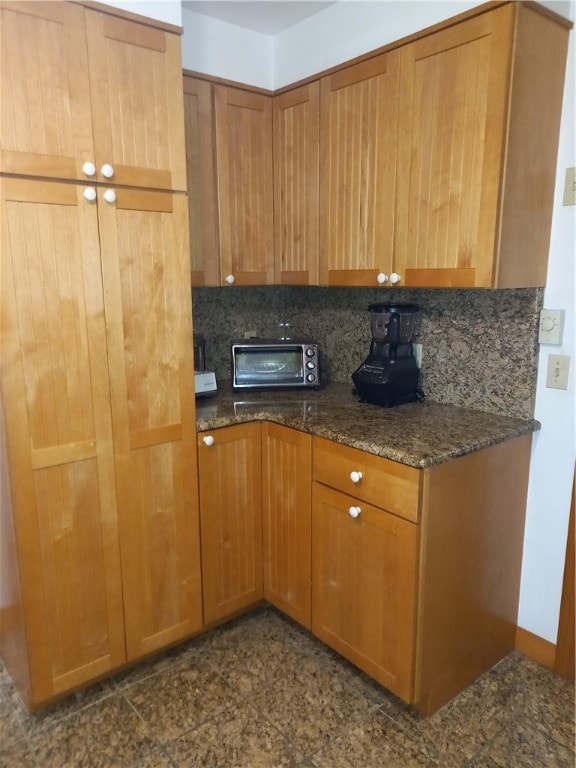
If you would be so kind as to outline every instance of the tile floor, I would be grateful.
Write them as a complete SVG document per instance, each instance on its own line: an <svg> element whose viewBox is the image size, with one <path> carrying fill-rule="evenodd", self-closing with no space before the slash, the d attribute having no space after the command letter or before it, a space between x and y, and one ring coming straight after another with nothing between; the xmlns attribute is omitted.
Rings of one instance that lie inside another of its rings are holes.
<svg viewBox="0 0 576 768"><path fill-rule="evenodd" d="M574 685L514 653L433 716L425 720L275 610L266 607L92 687L34 716L27 713L0 665L0 766L8 768L239 768L410 768L419 766L449 768L574 768Z"/></svg>

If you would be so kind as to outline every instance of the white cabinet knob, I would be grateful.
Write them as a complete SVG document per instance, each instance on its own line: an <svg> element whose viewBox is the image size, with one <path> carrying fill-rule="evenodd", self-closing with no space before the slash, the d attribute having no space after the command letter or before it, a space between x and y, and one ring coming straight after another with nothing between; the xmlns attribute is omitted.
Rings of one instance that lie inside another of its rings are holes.
<svg viewBox="0 0 576 768"><path fill-rule="evenodd" d="M91 202L95 200L97 196L96 189L92 187L88 187L83 190L83 195L86 200Z"/></svg>
<svg viewBox="0 0 576 768"><path fill-rule="evenodd" d="M106 189L103 196L106 202L110 203L114 203L116 200L116 194L115 190L111 189Z"/></svg>
<svg viewBox="0 0 576 768"><path fill-rule="evenodd" d="M390 281L392 284L396 284L400 282L401 278L401 276L397 273L393 272L390 276Z"/></svg>
<svg viewBox="0 0 576 768"><path fill-rule="evenodd" d="M111 164L103 164L100 170L102 175L106 178L112 178L114 175L114 170Z"/></svg>
<svg viewBox="0 0 576 768"><path fill-rule="evenodd" d="M230 274L225 277L225 281L226 283L231 285L232 284L236 281L235 280L234 276Z"/></svg>
<svg viewBox="0 0 576 768"><path fill-rule="evenodd" d="M379 285L383 285L387 282L389 278L387 274L382 272L380 272L377 276L377 281Z"/></svg>
<svg viewBox="0 0 576 768"><path fill-rule="evenodd" d="M361 508L358 506L351 506L348 511L350 516L353 518L358 518L361 513Z"/></svg>
<svg viewBox="0 0 576 768"><path fill-rule="evenodd" d="M96 171L96 167L94 163L87 161L83 163L82 167L82 171L86 176L91 177L95 175Z"/></svg>
<svg viewBox="0 0 576 768"><path fill-rule="evenodd" d="M350 474L350 479L351 479L353 483L359 483L361 480L363 476L362 472L356 471L352 471Z"/></svg>
<svg viewBox="0 0 576 768"><path fill-rule="evenodd" d="M210 435L203 437L203 441L206 446L212 446L214 443L214 437Z"/></svg>

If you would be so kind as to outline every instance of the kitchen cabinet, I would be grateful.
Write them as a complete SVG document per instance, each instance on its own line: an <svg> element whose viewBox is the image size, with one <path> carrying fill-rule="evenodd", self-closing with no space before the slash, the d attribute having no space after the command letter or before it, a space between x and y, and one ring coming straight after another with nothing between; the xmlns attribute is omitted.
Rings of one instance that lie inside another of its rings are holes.
<svg viewBox="0 0 576 768"><path fill-rule="evenodd" d="M50 148L37 154L38 168L7 149L11 176L1 175L2 261L1 387L6 429L6 465L12 494L0 513L9 556L0 562L2 583L12 584L9 607L2 606L1 655L31 710L110 671L200 630L202 623L199 523L196 471L196 435L186 195L157 188L178 181L178 175L158 169L151 140L150 163L136 169L127 155L116 154L115 186L78 182L73 173L85 156L74 157L77 144L56 113L37 121L43 103L21 97L41 81L43 91L61 94L63 104L74 91L60 76L96 77L103 89L102 70L89 54L88 68L42 69L37 58L11 61L2 102L3 115L20 115L23 129L47 133L57 148L59 137L73 159L61 161ZM173 49L173 43L160 44L152 27L69 4L2 4L2 43L13 35L23 51L43 50L49 64L59 58L45 53L68 39L68 56L82 56L83 23L121 42L134 38L151 51ZM150 91L162 86L140 58L121 73L125 90L119 95L126 131L126 153L137 129L146 130L148 109L130 89L134 66L151 75ZM157 110L163 145L169 145L171 132L164 133L163 103L182 121L181 87L168 89ZM78 41L71 42L49 15L77 24ZM183 141L163 153L183 166ZM101 43L112 67L114 44ZM69 119L82 127L85 114L81 109ZM62 174L62 178L27 178L32 167L37 177ZM136 188L135 183L149 183L152 188ZM14 124L1 139L14 135ZM125 112L130 97L136 106Z"/></svg>
<svg viewBox="0 0 576 768"><path fill-rule="evenodd" d="M218 195L220 265L221 283L228 285L261 285L274 283L274 256L272 184L272 115L271 96L214 84L215 133L216 143L216 168Z"/></svg>
<svg viewBox="0 0 576 768"><path fill-rule="evenodd" d="M0 88L2 95L0 158L2 172L59 179L105 182L112 179L115 184L185 191L184 142L180 40L178 34L145 23L69 3L25 2L4 2L1 7Z"/></svg>
<svg viewBox="0 0 576 768"><path fill-rule="evenodd" d="M417 526L420 479L419 470L363 454L358 451L314 438L312 550L313 576L312 632L318 637L406 701L412 700L416 631L416 612L419 532Z"/></svg>
<svg viewBox="0 0 576 768"><path fill-rule="evenodd" d="M400 49L401 71L396 221L394 241L398 268L407 286L508 287L545 286L568 31L566 22L531 4L511 3L420 38Z"/></svg>
<svg viewBox="0 0 576 768"><path fill-rule="evenodd" d="M396 198L396 163L398 120L398 96L400 69L399 51L393 50L360 63L337 71L321 79L320 110L320 284L327 285L375 286L399 282L394 261L394 226Z"/></svg>
<svg viewBox="0 0 576 768"><path fill-rule="evenodd" d="M275 282L279 284L302 285L318 285L319 230L319 82L315 81L301 87L276 96L273 100L274 196Z"/></svg>
<svg viewBox="0 0 576 768"><path fill-rule="evenodd" d="M259 423L246 423L198 434L198 455L202 556L202 582L205 624L210 624L227 617L258 602L263 596L262 549L261 433Z"/></svg>
<svg viewBox="0 0 576 768"><path fill-rule="evenodd" d="M311 435L277 424L263 423L262 428L262 470L264 598L305 627L310 629L311 613Z"/></svg>
<svg viewBox="0 0 576 768"><path fill-rule="evenodd" d="M216 189L216 175L214 151L214 117L212 103L212 87L209 82L185 75L183 79L184 85L184 103L186 158L188 189L191 274L192 286L220 285L218 221Z"/></svg>

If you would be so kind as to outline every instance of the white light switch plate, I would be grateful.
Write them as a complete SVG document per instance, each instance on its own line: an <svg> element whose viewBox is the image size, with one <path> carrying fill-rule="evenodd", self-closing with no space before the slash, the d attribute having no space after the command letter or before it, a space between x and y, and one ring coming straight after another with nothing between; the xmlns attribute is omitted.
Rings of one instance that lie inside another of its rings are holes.
<svg viewBox="0 0 576 768"><path fill-rule="evenodd" d="M576 167L566 168L565 186L563 200L563 206L576 205Z"/></svg>
<svg viewBox="0 0 576 768"><path fill-rule="evenodd" d="M566 390L568 389L568 381L570 361L570 356L558 355L549 355L548 360L548 364L546 384L546 388L552 388Z"/></svg>
<svg viewBox="0 0 576 768"><path fill-rule="evenodd" d="M561 345L563 338L565 310L554 310L542 309L540 315L540 320L538 342L542 344Z"/></svg>

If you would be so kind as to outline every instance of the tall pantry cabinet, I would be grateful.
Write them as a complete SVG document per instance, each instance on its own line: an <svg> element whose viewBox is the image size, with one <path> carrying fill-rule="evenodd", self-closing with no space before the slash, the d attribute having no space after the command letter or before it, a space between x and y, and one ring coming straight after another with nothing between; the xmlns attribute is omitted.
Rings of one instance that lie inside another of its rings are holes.
<svg viewBox="0 0 576 768"><path fill-rule="evenodd" d="M202 625L191 310L180 49L176 30L72 3L1 3L2 99L0 131L2 246L1 387L5 435L1 464L12 493L1 495L2 557L0 564L0 652L31 709L102 674L197 631Z"/></svg>

